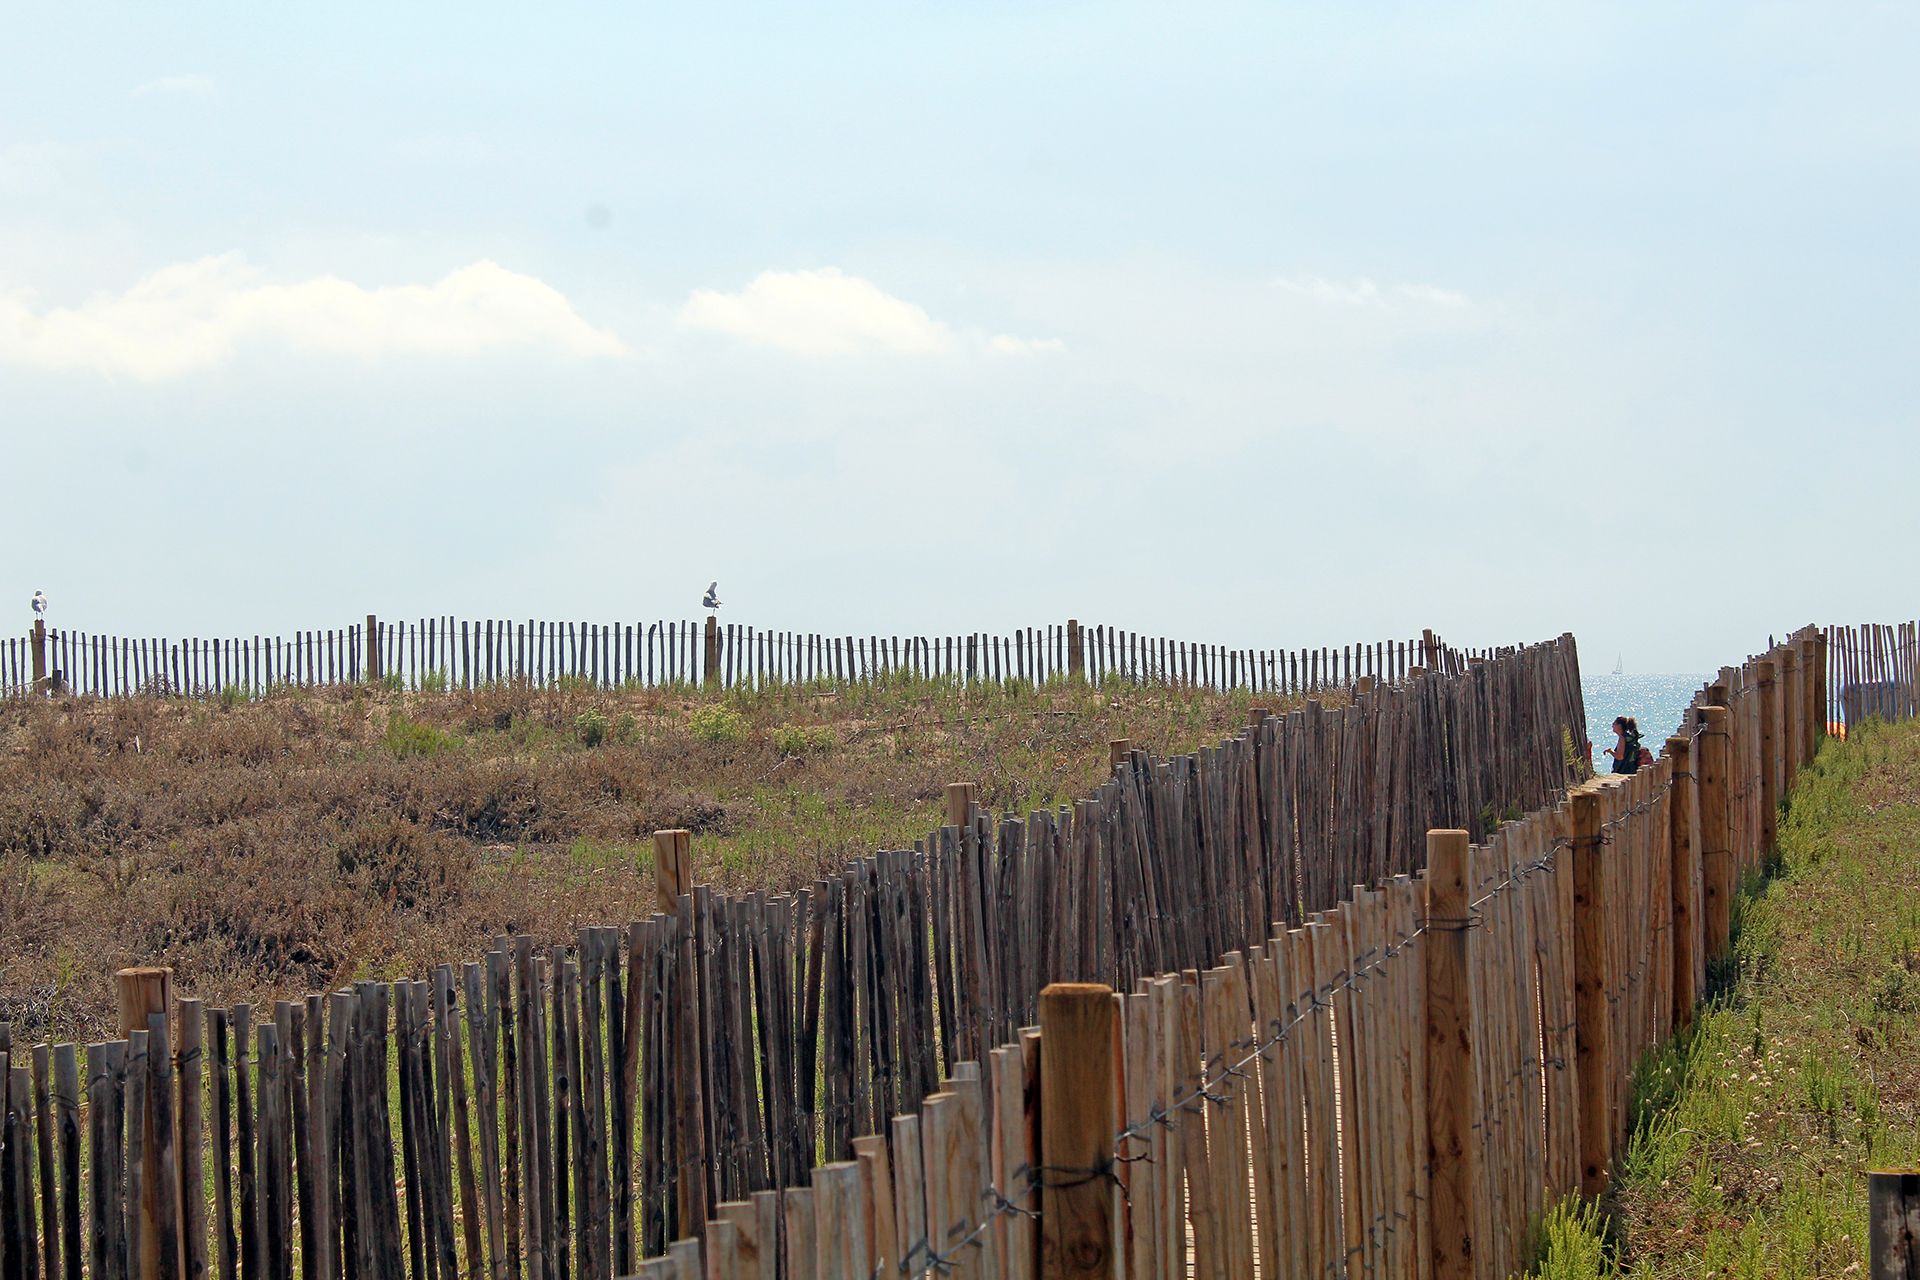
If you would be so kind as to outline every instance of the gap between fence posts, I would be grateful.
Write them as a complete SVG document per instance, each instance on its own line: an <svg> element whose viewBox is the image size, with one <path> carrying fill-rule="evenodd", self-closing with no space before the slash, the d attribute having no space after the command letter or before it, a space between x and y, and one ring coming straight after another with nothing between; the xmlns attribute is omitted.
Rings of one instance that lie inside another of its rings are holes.
<svg viewBox="0 0 1920 1280"><path fill-rule="evenodd" d="M1872 1280L1920 1280L1920 1169L1869 1171L1869 1274Z"/></svg>
<svg viewBox="0 0 1920 1280"><path fill-rule="evenodd" d="M1112 1157L1118 1121L1115 1103L1117 1015L1113 989L1102 984L1052 983L1040 994L1041 1189L1041 1273L1045 1280L1110 1276L1113 1270L1116 1180Z"/></svg>
<svg viewBox="0 0 1920 1280"><path fill-rule="evenodd" d="M1425 962L1425 1048L1427 1099L1427 1150L1432 1280L1470 1280L1476 1273L1474 1228L1479 1216L1474 1199L1479 1187L1474 1120L1477 1083L1473 1046L1474 996L1468 961L1469 901L1469 834L1462 830L1430 830L1427 835L1425 936L1420 947Z"/></svg>

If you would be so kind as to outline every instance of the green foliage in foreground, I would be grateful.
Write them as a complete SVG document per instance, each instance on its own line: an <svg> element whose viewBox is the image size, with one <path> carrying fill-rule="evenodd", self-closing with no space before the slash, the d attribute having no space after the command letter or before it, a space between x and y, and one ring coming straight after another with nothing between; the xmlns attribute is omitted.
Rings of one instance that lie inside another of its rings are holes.
<svg viewBox="0 0 1920 1280"><path fill-rule="evenodd" d="M1691 1029L1638 1064L1633 1133L1603 1206L1560 1205L1542 1226L1536 1276L1558 1280L1636 1277L1726 1276L1788 1280L1865 1273L1867 1168L1920 1161L1920 873L1920 724L1867 725L1846 742L1829 742L1796 782L1784 817L1773 879L1749 884L1741 896L1732 961L1720 967L1714 992Z"/></svg>

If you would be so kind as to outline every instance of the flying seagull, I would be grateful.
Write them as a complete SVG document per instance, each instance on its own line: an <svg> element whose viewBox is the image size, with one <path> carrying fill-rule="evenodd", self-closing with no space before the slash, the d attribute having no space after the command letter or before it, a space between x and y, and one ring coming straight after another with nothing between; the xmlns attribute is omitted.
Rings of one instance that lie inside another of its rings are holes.
<svg viewBox="0 0 1920 1280"><path fill-rule="evenodd" d="M703 607L712 610L716 610L722 605L717 595L717 581L711 583L704 594L702 603Z"/></svg>
<svg viewBox="0 0 1920 1280"><path fill-rule="evenodd" d="M47 598L42 590L36 590L32 598L32 610L37 615L44 615L47 608Z"/></svg>

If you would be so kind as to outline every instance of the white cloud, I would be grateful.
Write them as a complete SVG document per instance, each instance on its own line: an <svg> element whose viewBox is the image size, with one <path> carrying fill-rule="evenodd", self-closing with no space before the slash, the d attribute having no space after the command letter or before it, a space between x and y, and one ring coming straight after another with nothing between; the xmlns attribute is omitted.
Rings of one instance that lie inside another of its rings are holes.
<svg viewBox="0 0 1920 1280"><path fill-rule="evenodd" d="M208 76L197 74L180 74L160 77L137 86L133 91L133 96L172 95L195 97L210 97L215 91L215 82Z"/></svg>
<svg viewBox="0 0 1920 1280"><path fill-rule="evenodd" d="M994 353L1024 356L1064 352L1066 343L1059 339L1024 339L1004 334L994 335L986 340L986 348Z"/></svg>
<svg viewBox="0 0 1920 1280"><path fill-rule="evenodd" d="M89 369L156 381L219 365L250 343L274 344L296 352L350 355L369 359L408 355L467 355L509 349L538 349L569 356L617 356L626 350L618 337L583 320L563 295L538 279L483 261L455 270L433 284L366 287L330 275L282 285L267 283L236 254L171 266L154 273L121 294L97 296L78 306L35 310L29 297L0 293L0 360L52 370Z"/></svg>
<svg viewBox="0 0 1920 1280"><path fill-rule="evenodd" d="M921 354L946 352L962 346L1009 354L1032 354L1064 349L1058 340L1030 340L1010 336L959 332L932 317L921 307L892 295L871 282L830 267L816 270L762 272L740 291L694 290L676 316L682 328L721 333L750 342L804 355L835 355L869 351Z"/></svg>
<svg viewBox="0 0 1920 1280"><path fill-rule="evenodd" d="M1331 280L1316 276L1282 277L1273 281L1275 287L1294 296L1334 306L1367 307L1390 310L1418 307L1446 310L1464 309L1472 305L1471 299L1463 293L1430 285L1414 283L1382 286L1366 276L1347 281Z"/></svg>
<svg viewBox="0 0 1920 1280"><path fill-rule="evenodd" d="M951 349L955 335L918 306L888 294L872 283L831 268L787 272L765 271L736 294L696 289L681 308L676 319L684 327L716 332L802 354L837 354L868 350L922 353Z"/></svg>
<svg viewBox="0 0 1920 1280"><path fill-rule="evenodd" d="M66 156L64 148L50 142L23 142L0 146L0 191L12 194L41 194L53 188Z"/></svg>

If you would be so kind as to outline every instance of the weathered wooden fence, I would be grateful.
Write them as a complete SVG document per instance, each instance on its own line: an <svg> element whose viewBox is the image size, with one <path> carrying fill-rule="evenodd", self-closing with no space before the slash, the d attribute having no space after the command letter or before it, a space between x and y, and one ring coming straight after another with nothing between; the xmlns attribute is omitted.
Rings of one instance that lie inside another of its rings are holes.
<svg viewBox="0 0 1920 1280"><path fill-rule="evenodd" d="M1411 641L1381 641L1315 649L1263 650L1177 640L1075 621L1001 634L973 633L935 637L807 634L720 622L556 622L438 618L396 623L370 616L363 623L278 636L170 639L99 635L43 627L0 643L0 692L49 687L91 696L161 693L258 695L275 688L383 681L405 688L472 688L494 683L580 681L594 686L704 684L744 687L812 681L862 684L901 675L966 682L1044 681L1064 676L1292 693L1352 684L1362 678L1397 681L1417 667L1456 674L1473 655L1446 647L1430 631Z"/></svg>
<svg viewBox="0 0 1920 1280"><path fill-rule="evenodd" d="M1835 723L1845 730L1872 716L1891 721L1920 714L1920 622L1885 625L1874 624L1828 627L1823 636L1829 656L1829 702L1840 713Z"/></svg>
<svg viewBox="0 0 1920 1280"><path fill-rule="evenodd" d="M443 1277L609 1280L611 1276L1156 1275L1500 1275L1523 1259L1529 1226L1553 1196L1598 1185L1623 1134L1632 1059L1687 1015L1726 932L1735 874L1763 853L1767 812L1826 722L1818 645L1809 634L1709 685L1661 761L1635 778L1577 784L1583 711L1570 638L1370 689L1347 708L1270 717L1215 749L1163 762L1124 752L1110 782L1070 812L996 821L954 790L954 822L911 851L877 854L796 895L726 897L687 883L683 836L660 834L661 913L621 929L583 929L577 949L537 952L521 937L422 982L370 983L262 1011L131 1001L125 1039L86 1047L84 1088L75 1046L40 1046L10 1059L0 1145L0 1276L118 1280Z"/></svg>

